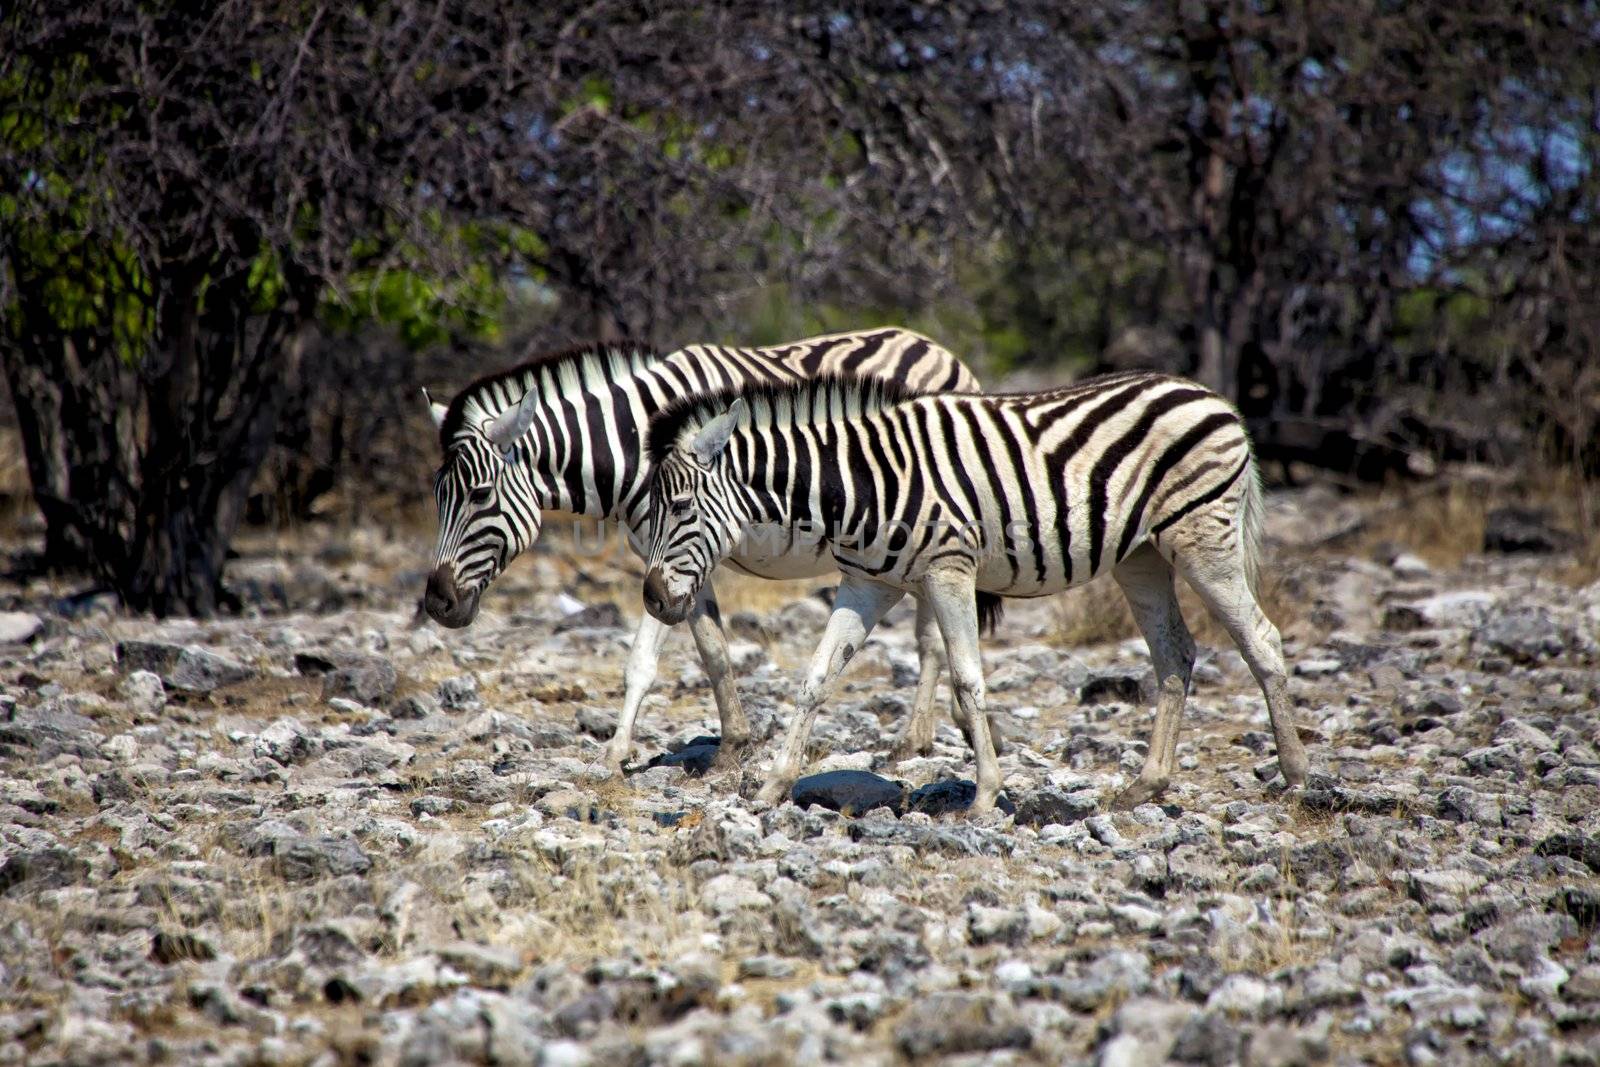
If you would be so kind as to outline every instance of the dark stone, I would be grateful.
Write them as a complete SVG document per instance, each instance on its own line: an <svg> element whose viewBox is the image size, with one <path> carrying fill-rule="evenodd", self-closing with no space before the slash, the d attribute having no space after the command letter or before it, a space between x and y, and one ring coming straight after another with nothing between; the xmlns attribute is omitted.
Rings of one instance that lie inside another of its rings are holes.
<svg viewBox="0 0 1600 1067"><path fill-rule="evenodd" d="M413 815L421 816L425 814L434 817L445 815L457 808L457 803L451 798L433 795L425 795L416 798L411 802L410 809Z"/></svg>
<svg viewBox="0 0 1600 1067"><path fill-rule="evenodd" d="M1219 1066L1239 1062L1243 1038L1241 1031L1220 1014L1202 1013L1190 1018L1180 1031L1171 1052L1172 1061Z"/></svg>
<svg viewBox="0 0 1600 1067"><path fill-rule="evenodd" d="M215 948L204 940L190 933L161 931L156 933L152 939L150 954L151 959L164 966L179 962L215 960L217 955Z"/></svg>
<svg viewBox="0 0 1600 1067"><path fill-rule="evenodd" d="M1222 982L1226 975L1220 963L1214 957L1204 954L1197 954L1188 958L1184 963L1179 975L1179 992L1186 998L1203 1003Z"/></svg>
<svg viewBox="0 0 1600 1067"><path fill-rule="evenodd" d="M1110 668L1093 672L1080 691L1080 703L1087 704L1119 703L1137 705L1152 703L1156 695L1156 686L1152 670L1145 668Z"/></svg>
<svg viewBox="0 0 1600 1067"><path fill-rule="evenodd" d="M1234 739L1233 743L1257 755L1265 755L1273 748L1273 739L1270 735L1262 731L1247 731Z"/></svg>
<svg viewBox="0 0 1600 1067"><path fill-rule="evenodd" d="M977 788L975 782L959 779L944 779L923 786L912 792L906 802L906 811L938 816L968 810L975 799ZM1002 793L996 800L996 808L1008 814L1015 814L1016 806Z"/></svg>
<svg viewBox="0 0 1600 1067"><path fill-rule="evenodd" d="M394 666L385 658L373 656L369 657L353 657L345 660L335 669L323 674L323 700L339 697L349 699L368 706L384 706L393 696L398 680Z"/></svg>
<svg viewBox="0 0 1600 1067"><path fill-rule="evenodd" d="M60 848L46 848L31 852L19 853L12 856L0 868L0 895L8 894L13 888L25 885L32 890L40 890L60 888L82 881L90 869L85 861Z"/></svg>
<svg viewBox="0 0 1600 1067"><path fill-rule="evenodd" d="M932 852L957 856L989 855L996 856L1008 854L1014 846L1014 840L1007 835L966 823L931 826L911 826L892 820L882 821L855 819L848 824L848 834L854 842L886 845L904 845L918 852Z"/></svg>
<svg viewBox="0 0 1600 1067"><path fill-rule="evenodd" d="M1510 506L1491 510L1486 517L1484 533L1484 551L1507 553L1551 553L1572 550L1580 540L1572 533L1554 526L1550 521L1548 511Z"/></svg>
<svg viewBox="0 0 1600 1067"><path fill-rule="evenodd" d="M679 767L692 777L698 777L708 772L720 749L720 736L700 735L666 752L651 758L640 770L662 767Z"/></svg>
<svg viewBox="0 0 1600 1067"><path fill-rule="evenodd" d="M1548 903L1550 910L1566 913L1582 928L1592 930L1600 926L1600 891L1593 887L1575 886L1568 886L1551 897Z"/></svg>
<svg viewBox="0 0 1600 1067"><path fill-rule="evenodd" d="M668 828L675 827L689 814L685 811L677 811L673 812L651 812L650 817L657 825Z"/></svg>
<svg viewBox="0 0 1600 1067"><path fill-rule="evenodd" d="M293 658L293 665L296 672L302 675L311 676L320 676L337 668L338 662L334 657L327 653L312 651L302 651L295 654Z"/></svg>
<svg viewBox="0 0 1600 1067"><path fill-rule="evenodd" d="M47 701L37 708L20 710L10 708L9 721L0 721L0 758L16 760L20 763L43 764L64 753L84 758L98 758L101 735L94 728L94 722L83 715L57 707L55 701Z"/></svg>
<svg viewBox="0 0 1600 1067"><path fill-rule="evenodd" d="M404 721L418 721L439 710L438 702L429 694L413 694L396 701L390 710L390 714L393 719Z"/></svg>
<svg viewBox="0 0 1600 1067"><path fill-rule="evenodd" d="M597 604L589 605L576 612L566 616L555 623L553 627L553 633L561 633L573 630L605 628L621 628L624 624L621 610L614 602L605 602Z"/></svg>
<svg viewBox="0 0 1600 1067"><path fill-rule="evenodd" d="M275 841L271 850L274 870L287 881L308 881L325 876L364 875L372 868L372 861L354 841L328 836L314 838L290 838Z"/></svg>
<svg viewBox="0 0 1600 1067"><path fill-rule="evenodd" d="M145 669L158 675L167 688L202 693L247 680L255 676L254 669L195 645L180 646L162 642L130 640L119 642L116 648L119 668L126 673Z"/></svg>
<svg viewBox="0 0 1600 1067"><path fill-rule="evenodd" d="M113 770L95 775L91 780L91 790L94 801L99 805L134 799L135 791L133 785L120 772Z"/></svg>
<svg viewBox="0 0 1600 1067"><path fill-rule="evenodd" d="M1042 826L1054 824L1065 825L1081 821L1097 812L1097 805L1091 796L1064 792L1056 788L1047 786L1020 795L1016 803L1015 820L1018 825Z"/></svg>
<svg viewBox="0 0 1600 1067"><path fill-rule="evenodd" d="M577 725L581 731L600 740L607 740L614 736L618 725L618 716L616 712L605 709L583 706L578 709L575 718Z"/></svg>
<svg viewBox="0 0 1600 1067"><path fill-rule="evenodd" d="M819 806L848 815L859 815L880 807L889 807L897 813L901 813L904 797L904 786L866 771L840 770L804 777L795 783L791 792L791 800L798 807Z"/></svg>
<svg viewBox="0 0 1600 1067"><path fill-rule="evenodd" d="M1330 812L1357 812L1371 814L1391 814L1399 808L1399 800L1397 796L1377 790L1360 790L1349 788L1329 776L1312 774L1300 796L1301 805L1309 811Z"/></svg>
<svg viewBox="0 0 1600 1067"><path fill-rule="evenodd" d="M1535 849L1536 854L1542 856L1560 855L1583 863L1596 873L1600 873L1600 836L1590 836L1577 832L1567 832L1553 835L1540 842Z"/></svg>

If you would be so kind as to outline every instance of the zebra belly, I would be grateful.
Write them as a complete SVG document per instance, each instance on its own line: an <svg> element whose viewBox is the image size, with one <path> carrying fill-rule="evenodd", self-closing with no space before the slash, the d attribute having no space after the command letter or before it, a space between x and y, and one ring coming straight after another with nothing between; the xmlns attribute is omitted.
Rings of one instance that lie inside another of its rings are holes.
<svg viewBox="0 0 1600 1067"><path fill-rule="evenodd" d="M815 537L808 537L793 529L764 524L749 527L739 547L724 561L736 569L758 577L775 580L815 577L835 570L835 564L826 544Z"/></svg>

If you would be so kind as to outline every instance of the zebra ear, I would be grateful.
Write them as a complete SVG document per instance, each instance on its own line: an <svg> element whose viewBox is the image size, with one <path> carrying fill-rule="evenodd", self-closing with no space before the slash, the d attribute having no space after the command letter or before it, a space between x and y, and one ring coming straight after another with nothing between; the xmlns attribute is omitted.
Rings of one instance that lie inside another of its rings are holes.
<svg viewBox="0 0 1600 1067"><path fill-rule="evenodd" d="M696 460L703 466L709 466L726 447L745 407L743 398L735 398L726 411L712 419L697 431L689 445Z"/></svg>
<svg viewBox="0 0 1600 1067"><path fill-rule="evenodd" d="M430 393L426 387L422 387L421 391L425 402L429 405L431 415L436 427L441 427L448 411L447 405L432 401Z"/></svg>
<svg viewBox="0 0 1600 1067"><path fill-rule="evenodd" d="M516 406L506 410L485 425L483 431L490 442L503 452L511 451L520 437L527 431L533 421L539 398L536 390L529 389Z"/></svg>

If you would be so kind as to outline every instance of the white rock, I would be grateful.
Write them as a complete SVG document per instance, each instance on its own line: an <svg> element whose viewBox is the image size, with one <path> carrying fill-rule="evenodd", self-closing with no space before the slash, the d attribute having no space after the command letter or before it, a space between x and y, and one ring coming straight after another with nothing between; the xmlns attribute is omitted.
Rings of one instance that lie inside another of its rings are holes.
<svg viewBox="0 0 1600 1067"><path fill-rule="evenodd" d="M101 751L104 756L114 762L124 764L132 763L139 753L139 745L136 739L128 734L119 734L106 741L101 747Z"/></svg>
<svg viewBox="0 0 1600 1067"><path fill-rule="evenodd" d="M121 682L120 693L135 712L146 714L153 714L161 710L167 703L166 690L159 676L147 670L139 670L131 673Z"/></svg>
<svg viewBox="0 0 1600 1067"><path fill-rule="evenodd" d="M1432 574L1432 570L1426 562L1416 555L1409 553L1402 553L1392 561L1391 568L1396 576L1404 579L1413 580L1425 578Z"/></svg>
<svg viewBox="0 0 1600 1067"><path fill-rule="evenodd" d="M1237 1017L1255 1018L1268 1009L1277 1005L1282 999L1282 991L1253 975L1238 973L1228 976L1211 994L1207 1001L1207 1011L1221 1011Z"/></svg>
<svg viewBox="0 0 1600 1067"><path fill-rule="evenodd" d="M1569 980L1570 973L1564 966L1547 957L1542 957L1531 966L1531 972L1519 980L1518 987L1525 995L1543 1000L1553 1000L1557 998L1563 985Z"/></svg>
<svg viewBox="0 0 1600 1067"><path fill-rule="evenodd" d="M701 904L717 915L729 914L744 908L769 908L772 904L772 899L758 889L750 880L734 875L724 874L711 879L701 890Z"/></svg>
<svg viewBox="0 0 1600 1067"><path fill-rule="evenodd" d="M39 616L26 612L0 612L0 644L20 643L30 641L44 629L44 622Z"/></svg>

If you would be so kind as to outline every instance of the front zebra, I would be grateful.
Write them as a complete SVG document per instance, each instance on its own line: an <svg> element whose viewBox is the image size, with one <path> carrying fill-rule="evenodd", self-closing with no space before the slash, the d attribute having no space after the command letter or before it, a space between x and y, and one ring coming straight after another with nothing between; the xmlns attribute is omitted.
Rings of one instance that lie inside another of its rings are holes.
<svg viewBox="0 0 1600 1067"><path fill-rule="evenodd" d="M894 327L814 338L763 350L694 345L664 356L634 345L599 345L546 355L468 386L447 405L431 405L445 458L434 478L440 533L423 604L430 617L449 627L466 626L475 618L482 592L540 533L544 511L618 520L637 549L643 544L649 469L642 442L651 416L679 398L755 383L793 382L810 375L846 373L890 380L910 389L976 391L977 379L952 354L916 333ZM718 707L724 744L719 760L730 760L749 737L749 728L737 695L715 597L708 584L686 613ZM641 621L625 670L625 697L617 730L607 748L607 764L619 769L629 753L636 715L654 680L666 627L647 615ZM939 642L931 613L919 605L918 636L921 670L916 698L901 748L909 752L931 745ZM810 577L833 569L815 546L778 538L761 550L731 560L738 569L768 578Z"/></svg>
<svg viewBox="0 0 1600 1067"><path fill-rule="evenodd" d="M914 590L930 604L944 635L958 701L971 732L977 767L977 811L992 807L1001 783L987 727L973 590L1020 597L1053 593L1110 572L1121 587L1150 649L1160 686L1153 736L1140 776L1116 799L1118 807L1132 807L1159 794L1170 779L1195 650L1175 596L1172 568L1180 570L1236 642L1265 695L1284 778L1291 787L1303 784L1308 762L1293 722L1278 632L1260 610L1255 594L1263 507L1251 446L1236 411L1219 396L1189 381L1152 374L1122 374L1050 392L985 396L912 396L889 385L837 379L729 391L679 404L651 422L653 529L643 595L648 612L667 623L684 617L709 571L753 525L806 529L827 544L845 578L797 699L798 711L761 798L776 803L799 773L814 718L831 684L889 607Z"/></svg>

